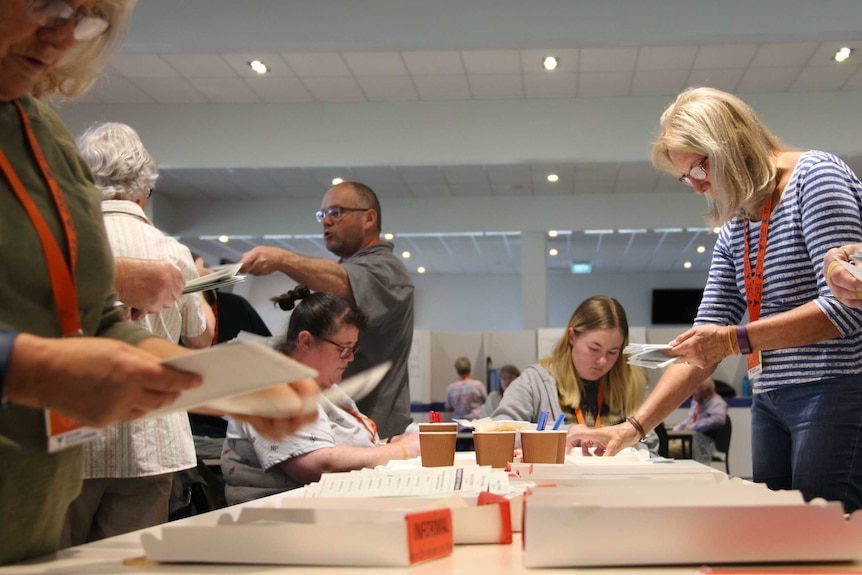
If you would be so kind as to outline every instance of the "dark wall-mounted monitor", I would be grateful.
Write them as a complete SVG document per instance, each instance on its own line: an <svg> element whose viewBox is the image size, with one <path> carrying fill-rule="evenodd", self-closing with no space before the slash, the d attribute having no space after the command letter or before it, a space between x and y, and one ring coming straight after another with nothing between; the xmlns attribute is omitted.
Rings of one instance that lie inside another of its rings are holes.
<svg viewBox="0 0 862 575"><path fill-rule="evenodd" d="M652 293L651 323L655 325L691 325L696 317L698 307L703 295L703 289L654 289Z"/></svg>

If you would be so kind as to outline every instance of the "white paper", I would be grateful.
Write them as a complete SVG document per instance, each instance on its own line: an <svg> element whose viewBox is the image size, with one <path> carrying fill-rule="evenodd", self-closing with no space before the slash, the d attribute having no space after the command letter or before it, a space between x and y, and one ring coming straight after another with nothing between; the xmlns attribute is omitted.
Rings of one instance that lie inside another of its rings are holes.
<svg viewBox="0 0 862 575"><path fill-rule="evenodd" d="M653 344L631 343L623 349L623 353L629 356L627 362L632 365L640 366L651 369L662 368L674 362L677 358L665 355L660 350L671 349L671 346L666 344Z"/></svg>
<svg viewBox="0 0 862 575"><path fill-rule="evenodd" d="M245 279L245 275L239 276L236 275L240 269L242 264L238 263L215 267L212 273L187 281L182 293L185 294L201 291L209 290L234 284Z"/></svg>
<svg viewBox="0 0 862 575"><path fill-rule="evenodd" d="M862 281L862 268L856 266L848 262L841 260L835 260L840 262L842 266L846 269L858 280ZM859 261L855 257L853 261Z"/></svg>
<svg viewBox="0 0 862 575"><path fill-rule="evenodd" d="M257 342L234 340L205 349L166 359L162 363L181 370L193 372L203 376L205 382L197 388L185 391L175 403L164 408L150 412L147 417L157 417L176 410L186 410L201 406L225 412L274 417L289 417L299 414L294 394L282 388L284 383L317 376L316 371Z"/></svg>

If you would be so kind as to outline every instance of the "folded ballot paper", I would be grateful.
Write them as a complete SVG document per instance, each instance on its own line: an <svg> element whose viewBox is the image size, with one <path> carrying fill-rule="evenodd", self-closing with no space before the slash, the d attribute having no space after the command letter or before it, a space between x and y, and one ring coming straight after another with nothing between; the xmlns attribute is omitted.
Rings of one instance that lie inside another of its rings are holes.
<svg viewBox="0 0 862 575"><path fill-rule="evenodd" d="M246 275L237 275L241 267L242 263L226 264L212 268L212 273L188 281L184 287L182 293L185 294L216 289L221 287L225 287L245 280Z"/></svg>
<svg viewBox="0 0 862 575"><path fill-rule="evenodd" d="M632 365L636 365L651 369L663 368L676 360L676 358L665 355L661 350L671 349L671 346L666 344L648 344L632 343L624 348L623 353L629 356L627 362Z"/></svg>

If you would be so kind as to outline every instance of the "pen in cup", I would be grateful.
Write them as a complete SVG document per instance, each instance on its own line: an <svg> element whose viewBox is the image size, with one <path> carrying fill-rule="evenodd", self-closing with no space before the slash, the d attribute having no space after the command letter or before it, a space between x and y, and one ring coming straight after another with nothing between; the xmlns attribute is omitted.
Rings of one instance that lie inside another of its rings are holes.
<svg viewBox="0 0 862 575"><path fill-rule="evenodd" d="M566 415L561 413L557 418L554 423L552 429L553 430L555 431L559 429L563 422Z"/></svg>
<svg viewBox="0 0 862 575"><path fill-rule="evenodd" d="M543 431L545 428L549 414L549 412L545 410L540 412L536 428L539 431Z"/></svg>

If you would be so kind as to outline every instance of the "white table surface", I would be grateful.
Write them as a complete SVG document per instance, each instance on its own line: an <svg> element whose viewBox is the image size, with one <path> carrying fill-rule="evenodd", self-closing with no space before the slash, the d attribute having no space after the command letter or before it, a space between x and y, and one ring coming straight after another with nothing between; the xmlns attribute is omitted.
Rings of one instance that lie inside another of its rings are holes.
<svg viewBox="0 0 862 575"><path fill-rule="evenodd" d="M322 566L179 564L146 563L140 537L143 532L160 533L160 526L60 551L56 555L15 565L0 567L0 574L99 575L128 575L142 573L157 575L203 574L274 575L312 574L321 575L352 573L359 575L396 575L407 573L414 575L470 575L485 574L489 575L529 573L547 575L576 572L588 575L617 575L683 573L693 574L698 572L699 566L671 567L667 566L649 567L530 569L523 566L521 533L514 533L512 545L456 545L451 556L401 568ZM259 505L264 499L251 502L176 521L170 524L214 524L221 515L229 514L236 518L244 505ZM858 569L862 574L862 563L822 566L812 573L826 573L831 569ZM302 497L300 489L291 492L274 495L270 498ZM615 541L611 532L607 543L609 549L625 542ZM760 565L752 567L752 572L764 572L769 566ZM136 565L123 564L134 557L141 559ZM776 575L783 572L777 569L768 573ZM732 566L740 573L745 573L739 566Z"/></svg>

